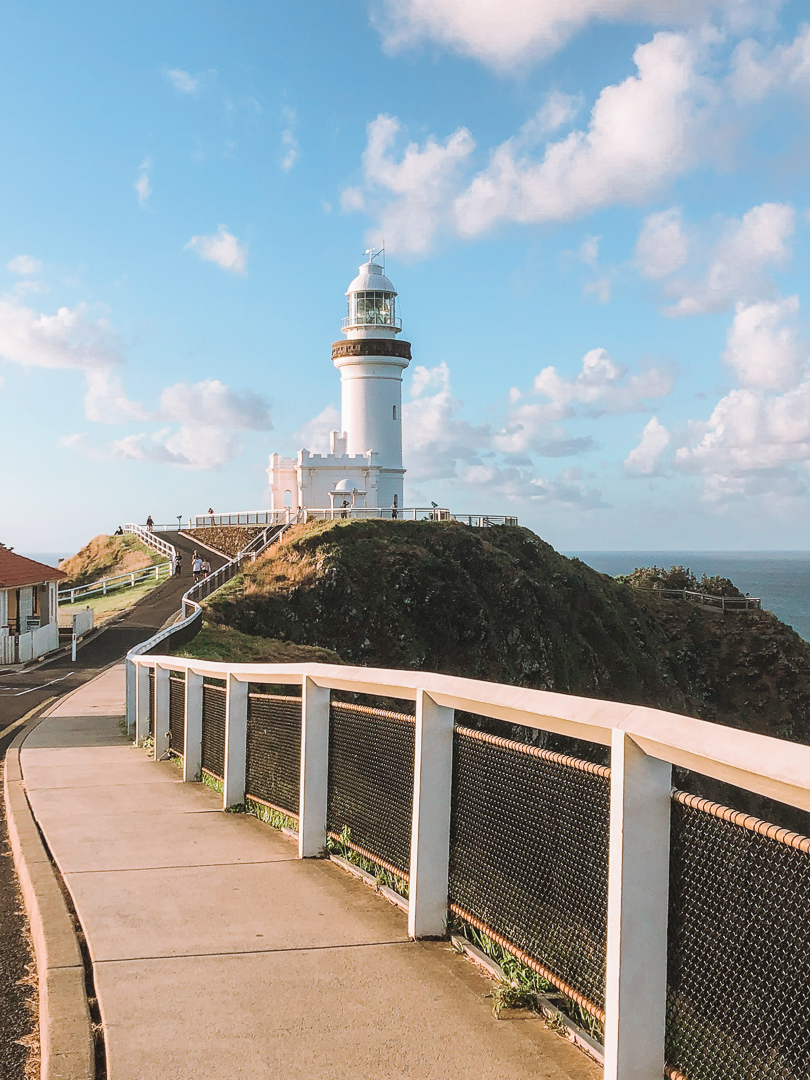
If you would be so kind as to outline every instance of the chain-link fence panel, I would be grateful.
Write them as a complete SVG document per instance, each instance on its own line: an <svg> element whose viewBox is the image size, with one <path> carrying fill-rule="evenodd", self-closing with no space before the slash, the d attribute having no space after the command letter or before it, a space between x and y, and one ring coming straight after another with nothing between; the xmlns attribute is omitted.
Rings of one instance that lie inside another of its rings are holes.
<svg viewBox="0 0 810 1080"><path fill-rule="evenodd" d="M806 1080L810 1075L810 839L692 795L675 791L672 802L668 960L667 1075L698 1080Z"/></svg>
<svg viewBox="0 0 810 1080"><path fill-rule="evenodd" d="M294 818L299 816L302 701L301 697L252 692L248 695L246 778L246 794Z"/></svg>
<svg viewBox="0 0 810 1080"><path fill-rule="evenodd" d="M226 691L224 685L203 681L202 731L202 768L218 778L223 780L224 774Z"/></svg>
<svg viewBox="0 0 810 1080"><path fill-rule="evenodd" d="M605 951L606 947L610 769L605 767L463 727L455 728L451 828L450 885L451 910L500 942L598 1020L604 1020Z"/></svg>
<svg viewBox="0 0 810 1080"><path fill-rule="evenodd" d="M169 714L170 748L174 754L182 755L184 751L185 707L185 679L182 675L171 674L169 688Z"/></svg>
<svg viewBox="0 0 810 1080"><path fill-rule="evenodd" d="M351 703L332 701L330 712L327 828L333 838L339 838L368 858L406 880L409 874L414 771L415 719L408 715Z"/></svg>

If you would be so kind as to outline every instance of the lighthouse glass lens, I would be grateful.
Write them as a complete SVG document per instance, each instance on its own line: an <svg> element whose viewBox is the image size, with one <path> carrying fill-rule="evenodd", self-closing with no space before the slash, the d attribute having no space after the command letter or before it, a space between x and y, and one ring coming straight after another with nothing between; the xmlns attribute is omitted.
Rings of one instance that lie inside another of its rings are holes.
<svg viewBox="0 0 810 1080"><path fill-rule="evenodd" d="M378 292L360 292L350 297L349 306L349 318L354 322L360 324L393 325L394 321L395 298L387 294Z"/></svg>

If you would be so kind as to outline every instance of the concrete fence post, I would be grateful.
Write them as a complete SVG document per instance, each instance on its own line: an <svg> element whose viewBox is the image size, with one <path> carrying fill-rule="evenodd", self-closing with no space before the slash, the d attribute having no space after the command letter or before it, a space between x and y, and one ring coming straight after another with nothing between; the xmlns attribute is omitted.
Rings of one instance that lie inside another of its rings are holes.
<svg viewBox="0 0 810 1080"><path fill-rule="evenodd" d="M417 692L415 745L414 783L410 867L408 933L411 938L442 937L446 931L448 896L454 710L437 704L426 691Z"/></svg>
<svg viewBox="0 0 810 1080"><path fill-rule="evenodd" d="M319 857L323 854L327 840L326 831L328 785L329 718L330 706L330 690L318 685L305 675L302 681L301 767L300 778L299 825L299 858Z"/></svg>
<svg viewBox="0 0 810 1080"><path fill-rule="evenodd" d="M160 760L168 749L169 744L170 720L170 671L156 664L155 669L153 730L154 752L155 759Z"/></svg>
<svg viewBox="0 0 810 1080"><path fill-rule="evenodd" d="M226 685L226 699L223 808L226 809L243 803L245 798L247 722L248 691L249 684L236 678L234 674L228 674Z"/></svg>
<svg viewBox="0 0 810 1080"><path fill-rule="evenodd" d="M183 782L192 782L201 780L202 758L202 722L203 700L203 676L186 669L185 692Z"/></svg>
<svg viewBox="0 0 810 1080"><path fill-rule="evenodd" d="M150 716L149 689L149 666L139 663L136 667L135 686L135 728L134 737L136 744L149 736L148 723Z"/></svg>
<svg viewBox="0 0 810 1080"><path fill-rule="evenodd" d="M628 734L615 730L612 734L606 986L606 1011L604 1080L660 1080L663 1073L665 1033L671 777L671 764L647 756Z"/></svg>

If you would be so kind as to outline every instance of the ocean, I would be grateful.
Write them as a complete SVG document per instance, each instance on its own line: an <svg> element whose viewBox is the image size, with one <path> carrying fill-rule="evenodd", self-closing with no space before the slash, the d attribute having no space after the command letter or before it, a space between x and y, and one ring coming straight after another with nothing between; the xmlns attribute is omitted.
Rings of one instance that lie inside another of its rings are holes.
<svg viewBox="0 0 810 1080"><path fill-rule="evenodd" d="M744 593L761 598L763 607L791 626L804 638L810 641L810 551L747 552L743 551L607 551L564 552L568 557L576 557L595 569L613 576L632 572L634 568L656 565L667 568L680 565L687 567L698 577L720 575L728 578Z"/></svg>
<svg viewBox="0 0 810 1080"><path fill-rule="evenodd" d="M59 560L71 556L74 552L21 552L15 552L25 557L44 564L48 566L57 567Z"/></svg>

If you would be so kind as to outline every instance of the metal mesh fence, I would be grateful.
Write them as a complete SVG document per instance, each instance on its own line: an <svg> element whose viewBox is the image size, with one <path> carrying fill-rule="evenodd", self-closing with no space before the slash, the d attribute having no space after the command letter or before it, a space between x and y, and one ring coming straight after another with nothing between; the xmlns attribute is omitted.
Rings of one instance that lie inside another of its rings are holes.
<svg viewBox="0 0 810 1080"><path fill-rule="evenodd" d="M504 945L597 1019L604 1020L604 976L606 939L610 769L474 730L457 727L454 736L454 765L451 826L450 909Z"/></svg>
<svg viewBox="0 0 810 1080"><path fill-rule="evenodd" d="M296 819L299 813L301 743L301 697L252 692L248 695L246 780L246 794L253 797Z"/></svg>
<svg viewBox="0 0 810 1080"><path fill-rule="evenodd" d="M408 715L350 703L333 701L330 708L329 775L327 826L330 835L337 839L348 828L348 845L405 880L409 875L415 738L414 718Z"/></svg>
<svg viewBox="0 0 810 1080"><path fill-rule="evenodd" d="M224 778L225 716L226 692L224 685L203 681L202 734L202 768L220 779Z"/></svg>
<svg viewBox="0 0 810 1080"><path fill-rule="evenodd" d="M185 712L185 677L171 674L169 685L169 714L170 748L173 753L182 755L184 746Z"/></svg>
<svg viewBox="0 0 810 1080"><path fill-rule="evenodd" d="M698 1080L807 1080L810 1073L810 839L696 797L675 791L672 804L668 975L667 1048L668 1076Z"/></svg>

